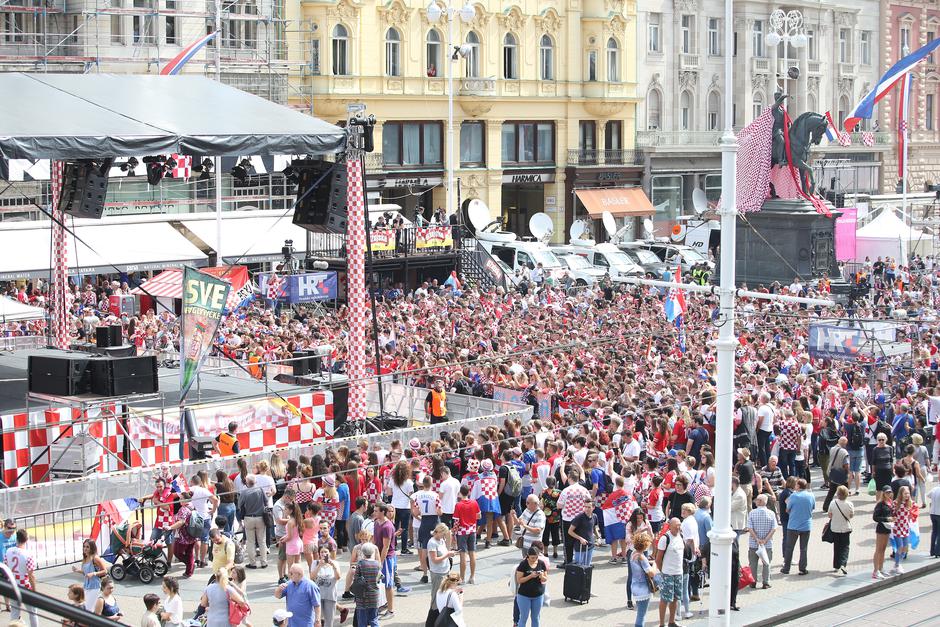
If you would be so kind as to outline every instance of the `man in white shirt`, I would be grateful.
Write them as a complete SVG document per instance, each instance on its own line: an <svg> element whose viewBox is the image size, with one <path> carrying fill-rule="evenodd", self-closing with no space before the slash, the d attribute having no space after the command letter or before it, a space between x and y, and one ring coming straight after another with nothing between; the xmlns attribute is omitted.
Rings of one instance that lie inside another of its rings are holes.
<svg viewBox="0 0 940 627"><path fill-rule="evenodd" d="M623 460L629 463L638 462L641 451L640 442L634 438L632 429L628 428L623 433Z"/></svg>
<svg viewBox="0 0 940 627"><path fill-rule="evenodd" d="M202 478L198 474L192 477L190 493L192 509L203 519L203 535L197 539L195 553L198 565L202 567L206 566L206 560L209 544L209 532L212 521L212 512L218 507L220 499L205 487L203 485Z"/></svg>
<svg viewBox="0 0 940 627"><path fill-rule="evenodd" d="M766 466L770 456L770 437L773 432L775 412L774 407L770 404L771 396L766 392L762 392L759 396L759 406L757 410L757 433L759 456L761 466Z"/></svg>
<svg viewBox="0 0 940 627"><path fill-rule="evenodd" d="M446 524L449 528L452 527L453 515L457 500L457 496L461 485L459 480L453 477L449 468L446 465L442 470L442 479L438 491L441 507L441 521Z"/></svg>
<svg viewBox="0 0 940 627"><path fill-rule="evenodd" d="M669 611L669 624L674 626L679 601L682 597L684 544L679 517L669 519L669 529L658 541L656 555L656 566L663 576L663 582L660 592L659 614L661 626L666 624L665 618L667 607Z"/></svg>

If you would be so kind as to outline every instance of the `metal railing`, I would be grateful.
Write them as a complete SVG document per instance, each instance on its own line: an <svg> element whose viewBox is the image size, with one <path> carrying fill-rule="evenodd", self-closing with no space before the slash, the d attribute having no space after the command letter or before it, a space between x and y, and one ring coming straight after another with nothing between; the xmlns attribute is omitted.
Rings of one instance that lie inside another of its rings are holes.
<svg viewBox="0 0 940 627"><path fill-rule="evenodd" d="M683 147L687 146L706 147L718 147L723 131L639 131L636 135L636 146L641 147Z"/></svg>
<svg viewBox="0 0 940 627"><path fill-rule="evenodd" d="M642 163L642 154L632 150L611 150L589 149L568 149L567 164L571 166L628 165L636 165Z"/></svg>
<svg viewBox="0 0 940 627"><path fill-rule="evenodd" d="M31 349L44 347L48 342L47 336L20 336L16 337L0 337L0 351L11 351Z"/></svg>

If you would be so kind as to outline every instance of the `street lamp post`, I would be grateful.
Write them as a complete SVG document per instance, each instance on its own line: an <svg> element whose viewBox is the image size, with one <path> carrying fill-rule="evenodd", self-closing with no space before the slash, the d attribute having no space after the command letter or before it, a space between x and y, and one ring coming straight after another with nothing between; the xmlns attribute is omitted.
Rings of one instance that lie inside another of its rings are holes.
<svg viewBox="0 0 940 627"><path fill-rule="evenodd" d="M808 41L803 25L804 19L802 13L796 9L785 12L778 8L771 13L769 21L771 31L768 35L766 40L768 45L775 49L781 41L799 50L806 48ZM804 77L799 89L799 105L806 110L808 98L808 77ZM794 73L790 74L790 68L786 69L783 75L799 81L799 65ZM774 74L775 86L781 74L779 67L774 67ZM787 60L786 49L785 47L785 60ZM802 68L808 72L808 67ZM785 91L781 85L781 91ZM808 51L806 57L808 61Z"/></svg>
<svg viewBox="0 0 940 627"><path fill-rule="evenodd" d="M466 46L455 43L457 37L456 28L456 20L458 16L465 23L470 23L475 16L475 7L467 1L459 10L450 5L452 0L447 0L446 8L442 8L438 2L432 1L427 8L427 16L430 23L434 24L439 22L446 12L448 23L448 40L445 47L446 56L443 60L446 68L448 84L447 162L446 209L448 217L456 211L456 187L455 182L456 154L456 147L454 127L454 83L455 65L459 58L468 56L470 49Z"/></svg>

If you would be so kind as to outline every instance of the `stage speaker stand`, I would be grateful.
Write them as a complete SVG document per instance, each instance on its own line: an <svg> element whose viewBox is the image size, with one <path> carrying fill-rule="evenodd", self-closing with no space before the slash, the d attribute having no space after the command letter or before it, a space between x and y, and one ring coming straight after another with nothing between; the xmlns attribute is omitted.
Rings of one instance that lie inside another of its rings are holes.
<svg viewBox="0 0 940 627"><path fill-rule="evenodd" d="M108 329L109 347L120 347L123 343L123 328L119 325L110 325Z"/></svg>
<svg viewBox="0 0 940 627"><path fill-rule="evenodd" d="M159 389L156 356L143 356L141 357L106 358L95 359L91 363L91 392L97 395L108 396L122 396L134 394L145 394L156 393Z"/></svg>
<svg viewBox="0 0 940 627"><path fill-rule="evenodd" d="M31 355L28 359L28 391L34 393L47 394L59 396L76 396L90 392L90 381L88 365L90 360L88 356L53 356Z"/></svg>
<svg viewBox="0 0 940 627"><path fill-rule="evenodd" d="M295 360L291 362L294 376L305 376L311 373L310 372L309 361L313 354L313 351L300 350L296 350L291 354Z"/></svg>

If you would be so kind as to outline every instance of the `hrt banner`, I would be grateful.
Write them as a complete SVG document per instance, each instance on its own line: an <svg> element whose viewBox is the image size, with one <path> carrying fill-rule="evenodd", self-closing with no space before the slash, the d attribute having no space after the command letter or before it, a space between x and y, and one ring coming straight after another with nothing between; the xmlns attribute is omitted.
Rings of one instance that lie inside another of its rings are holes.
<svg viewBox="0 0 940 627"><path fill-rule="evenodd" d="M337 296L337 273L333 271L290 275L283 277L284 283L280 291L280 299L290 304L300 304L320 301L335 300ZM259 288L262 294L267 294L270 275L262 274L259 278Z"/></svg>
<svg viewBox="0 0 940 627"><path fill-rule="evenodd" d="M195 380L197 373L208 354L221 319L231 287L229 283L186 266L183 273L182 314L180 318L180 353L181 357L180 378L180 405L182 403Z"/></svg>

